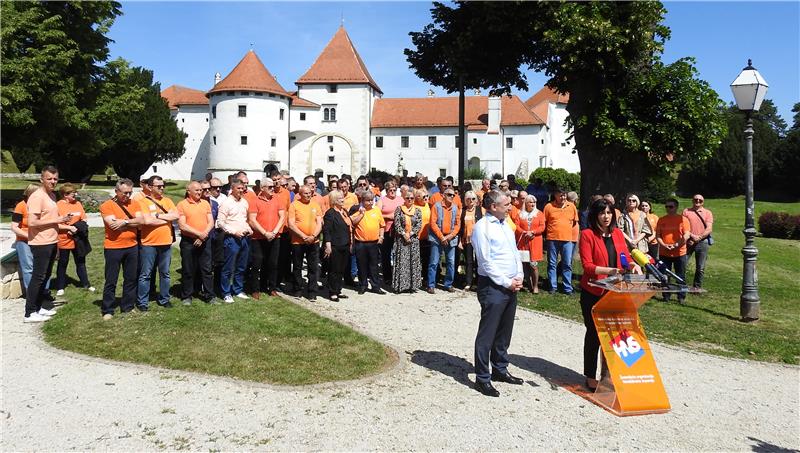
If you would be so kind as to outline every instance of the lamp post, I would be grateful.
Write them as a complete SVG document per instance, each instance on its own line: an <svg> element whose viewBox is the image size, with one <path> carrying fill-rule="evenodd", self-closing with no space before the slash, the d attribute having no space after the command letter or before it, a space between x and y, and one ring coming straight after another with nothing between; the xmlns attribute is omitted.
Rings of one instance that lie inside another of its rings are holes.
<svg viewBox="0 0 800 453"><path fill-rule="evenodd" d="M731 88L738 108L746 113L746 123L744 131L745 140L746 182L745 227L743 231L745 238L745 245L742 250L743 258L743 275L742 290L740 298L740 313L742 321L750 322L759 319L760 313L760 298L758 292L758 281L756 267L758 251L754 243L756 232L754 220L753 156L752 143L754 132L753 128L752 113L758 111L768 89L768 84L760 74L752 65L752 61L748 59L748 64L731 84Z"/></svg>

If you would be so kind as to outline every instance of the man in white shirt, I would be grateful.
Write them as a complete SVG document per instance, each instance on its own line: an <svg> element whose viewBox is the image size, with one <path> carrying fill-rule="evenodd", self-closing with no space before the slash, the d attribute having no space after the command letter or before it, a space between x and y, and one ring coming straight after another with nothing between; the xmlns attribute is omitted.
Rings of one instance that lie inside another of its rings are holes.
<svg viewBox="0 0 800 453"><path fill-rule="evenodd" d="M224 232L224 261L220 281L221 290L225 303L233 303L233 296L243 299L249 299L244 290L245 275L249 257L249 245L248 236L253 232L247 221L249 203L244 199L243 194L246 188L242 181L234 179L231 184L231 193L222 204L219 209L216 226Z"/></svg>
<svg viewBox="0 0 800 453"><path fill-rule="evenodd" d="M491 380L520 385L525 381L511 375L507 369L509 361L507 350L510 344L517 304L517 292L522 288L523 276L523 268L516 245L514 233L506 223L505 218L511 206L511 198L496 190L485 194L482 201L487 214L475 224L471 238L478 264L478 288L477 293L481 308L481 318L475 342L475 355L476 389L486 396L498 397L499 393L492 385Z"/></svg>

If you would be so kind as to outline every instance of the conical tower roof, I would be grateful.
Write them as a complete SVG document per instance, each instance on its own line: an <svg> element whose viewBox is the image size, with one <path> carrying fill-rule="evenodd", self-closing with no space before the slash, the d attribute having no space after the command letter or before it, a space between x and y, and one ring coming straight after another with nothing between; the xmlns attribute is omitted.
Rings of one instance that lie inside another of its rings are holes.
<svg viewBox="0 0 800 453"><path fill-rule="evenodd" d="M250 50L231 72L211 89L208 94L225 91L244 91L265 92L290 97L285 89L280 85L272 74L267 69L253 50Z"/></svg>
<svg viewBox="0 0 800 453"><path fill-rule="evenodd" d="M297 85L306 84L368 84L382 94L382 91L369 73L363 61L354 46L344 27L340 27L327 45L307 72L296 81Z"/></svg>

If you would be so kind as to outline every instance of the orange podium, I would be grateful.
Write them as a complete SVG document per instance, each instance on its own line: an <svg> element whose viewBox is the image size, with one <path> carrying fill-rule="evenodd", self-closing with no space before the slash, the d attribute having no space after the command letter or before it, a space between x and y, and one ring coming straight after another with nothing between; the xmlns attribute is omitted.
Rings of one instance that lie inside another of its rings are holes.
<svg viewBox="0 0 800 453"><path fill-rule="evenodd" d="M659 282L639 275L628 275L623 278L613 277L589 283L608 291L592 309L592 315L598 334L608 372L604 372L595 392L587 398L615 415L624 416L663 413L670 411L670 404L652 352L639 317L638 309L658 292L676 293L681 292L701 292L702 290L688 288L684 285L663 285Z"/></svg>

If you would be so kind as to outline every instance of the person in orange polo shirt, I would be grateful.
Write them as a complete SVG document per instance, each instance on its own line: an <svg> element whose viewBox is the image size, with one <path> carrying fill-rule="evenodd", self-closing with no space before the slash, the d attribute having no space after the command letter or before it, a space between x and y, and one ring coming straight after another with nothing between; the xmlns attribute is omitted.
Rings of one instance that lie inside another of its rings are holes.
<svg viewBox="0 0 800 453"><path fill-rule="evenodd" d="M659 219L656 228L656 238L659 244L659 258L684 281L687 261L687 242L691 237L691 228L689 220L678 212L678 201L674 198L669 198L665 203L667 214ZM677 298L679 303L684 304L686 293L678 293ZM669 301L670 293L663 293L664 301Z"/></svg>
<svg viewBox="0 0 800 453"><path fill-rule="evenodd" d="M558 274L561 274L564 294L571 295L573 291L572 280L572 263L574 243L573 238L574 227L579 221L576 207L567 200L567 191L557 188L554 192L554 200L546 205L544 211L545 228L547 241L549 290L551 295L558 290ZM559 253L562 259L557 274L557 261Z"/></svg>
<svg viewBox="0 0 800 453"><path fill-rule="evenodd" d="M181 232L180 250L181 258L181 298L184 305L191 305L192 296L195 292L195 277L199 272L202 283L202 287L199 297L208 303L215 303L214 296L212 244L210 240L214 222L211 206L203 197L203 189L201 183L197 181L192 181L187 186L187 197L179 202L176 207L178 214L178 225Z"/></svg>
<svg viewBox="0 0 800 453"><path fill-rule="evenodd" d="M322 228L322 213L320 205L312 200L312 189L308 186L302 186L299 191L299 195L289 207L288 216L288 223L292 238L293 268L294 286L289 293L296 296L302 286L302 264L305 256L307 267L307 298L312 301L316 300L319 259L319 238Z"/></svg>
<svg viewBox="0 0 800 453"><path fill-rule="evenodd" d="M120 310L124 313L132 310L137 299L138 231L139 226L144 224L139 203L131 201L133 182L129 179L125 178L118 180L115 189L115 196L101 204L100 213L104 223L105 237L104 241L105 279L101 309L104 320L112 319L115 309L115 293L121 266L123 270L123 283Z"/></svg>
<svg viewBox="0 0 800 453"><path fill-rule="evenodd" d="M152 278L156 267L159 275L159 293L157 303L166 308L170 308L170 282L171 246L175 239L173 227L173 221L177 220L179 215L175 205L172 200L164 196L165 181L159 175L153 175L148 180L151 194L139 200L140 207L144 221L141 231L141 240L142 246L140 255L141 267L138 281L137 298L137 307L142 311L147 311Z"/></svg>
<svg viewBox="0 0 800 453"><path fill-rule="evenodd" d="M443 284L446 291L453 292L452 284L454 280L455 266L455 251L459 241L458 236L461 225L458 207L454 204L455 192L452 185L446 186L443 180L444 191L442 201L433 205L431 209L429 241L431 246L428 270L427 292L433 295L440 257L444 253L446 262L446 270Z"/></svg>
<svg viewBox="0 0 800 453"><path fill-rule="evenodd" d="M292 285L293 281L292 264L292 252L291 235L288 228L288 218L282 228L280 238L277 284ZM287 188L287 182L285 178L276 168L270 173L270 177L273 181L274 185L274 196L286 212L288 216L289 207L291 203L291 196Z"/></svg>
<svg viewBox="0 0 800 453"><path fill-rule="evenodd" d="M431 208L438 202L442 202L444 198L444 192L449 189L453 189L453 180L449 178L443 178L439 186L439 191L430 195L428 203ZM463 205L460 197L456 194L453 198L452 203L456 205L459 211L459 213Z"/></svg>
<svg viewBox="0 0 800 453"><path fill-rule="evenodd" d="M253 230L250 250L252 259L252 263L249 286L255 299L259 299L261 290L265 291L271 296L277 296L277 273L280 248L280 235L286 220L286 211L280 200L274 195L275 183L270 179L265 179L261 186L261 190L253 204L248 207L248 222Z"/></svg>
<svg viewBox="0 0 800 453"><path fill-rule="evenodd" d="M86 256L81 254L76 247L74 236L77 232L76 223L80 221L84 222L83 226L87 228L85 224L87 217L82 204L76 199L77 193L76 187L69 182L60 187L59 191L62 197L56 204L60 216L72 214L71 220L64 225L59 233L58 242L58 261L56 273L56 282L57 296L63 295L66 284L66 274L70 253L73 255L77 274L82 288L94 293L95 288L90 285L86 267Z"/></svg>
<svg viewBox="0 0 800 453"><path fill-rule="evenodd" d="M353 206L349 212L354 228L354 252L356 256L359 274L359 294L365 294L369 280L371 287L371 292L382 295L386 293L381 289L382 284L378 275L378 264L380 260L380 246L383 242L385 231L385 222L381 210L374 204L375 194L366 189L361 196L361 206Z"/></svg>

